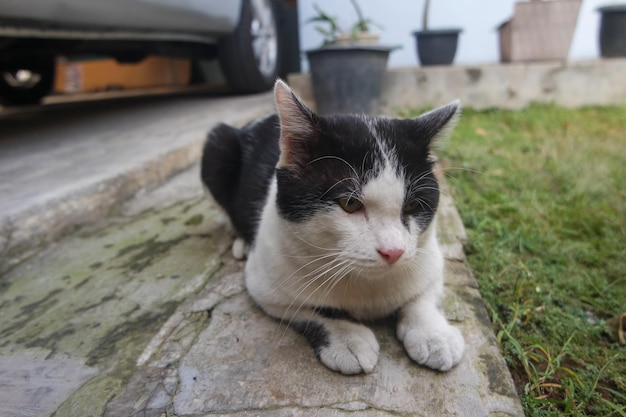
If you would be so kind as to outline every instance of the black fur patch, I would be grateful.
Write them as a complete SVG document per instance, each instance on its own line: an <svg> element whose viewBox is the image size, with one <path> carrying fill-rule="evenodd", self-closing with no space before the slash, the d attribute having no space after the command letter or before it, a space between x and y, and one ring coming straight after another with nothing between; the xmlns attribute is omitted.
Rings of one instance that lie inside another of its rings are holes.
<svg viewBox="0 0 626 417"><path fill-rule="evenodd" d="M422 229L426 228L434 217L439 202L439 190L438 183L433 172L433 162L431 158L429 149L433 136L438 130L433 131L429 124L418 123L419 120L404 120L378 119L376 126L379 136L394 153L397 160L397 168L399 176L404 177L405 189L405 205L414 201L418 202L419 211L409 214L403 214L402 222L408 226L408 216L414 216Z"/></svg>
<svg viewBox="0 0 626 417"><path fill-rule="evenodd" d="M327 210L335 206L338 198L358 194L367 181L377 174L382 155L367 125L359 118L351 116L335 116L316 119L315 136L306 141L306 146L300 146L301 160L298 165L286 167L277 170L278 191L277 196L277 206L282 216L291 221L304 222L320 210Z"/></svg>
<svg viewBox="0 0 626 417"><path fill-rule="evenodd" d="M270 182L275 170L275 166L279 156L279 149L278 145L279 129L278 117L273 115L240 129L221 124L211 131L205 144L201 164L201 178L216 200L228 214L238 234L248 243L253 243L262 210L266 200Z"/></svg>
<svg viewBox="0 0 626 417"><path fill-rule="evenodd" d="M320 307L315 309L315 311L322 316L328 318L337 319L341 319L354 322L358 321L353 317L345 310L335 308L325 307Z"/></svg>
<svg viewBox="0 0 626 417"><path fill-rule="evenodd" d="M291 326L305 337L315 352L318 359L322 348L328 347L330 345L329 334L323 324L313 321L308 321L306 322L300 322L292 323Z"/></svg>

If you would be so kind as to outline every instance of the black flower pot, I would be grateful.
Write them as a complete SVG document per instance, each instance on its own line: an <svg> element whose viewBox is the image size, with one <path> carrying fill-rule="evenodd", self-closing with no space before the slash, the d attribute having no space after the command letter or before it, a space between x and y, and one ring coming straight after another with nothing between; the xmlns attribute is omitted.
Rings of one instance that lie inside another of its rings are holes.
<svg viewBox="0 0 626 417"><path fill-rule="evenodd" d="M598 10L601 14L600 33L599 39L601 56L609 58L612 57L622 57L626 56L626 5L615 5L598 8Z"/></svg>
<svg viewBox="0 0 626 417"><path fill-rule="evenodd" d="M444 30L436 30L420 31L412 32L416 40L417 53L419 61L423 66L440 65L449 65L453 63L457 48L459 35L462 31L459 29L446 29Z"/></svg>
<svg viewBox="0 0 626 417"><path fill-rule="evenodd" d="M307 51L317 111L321 114L359 113L374 114L379 112L381 89L389 54L393 48L380 46L329 46L323 48Z"/></svg>

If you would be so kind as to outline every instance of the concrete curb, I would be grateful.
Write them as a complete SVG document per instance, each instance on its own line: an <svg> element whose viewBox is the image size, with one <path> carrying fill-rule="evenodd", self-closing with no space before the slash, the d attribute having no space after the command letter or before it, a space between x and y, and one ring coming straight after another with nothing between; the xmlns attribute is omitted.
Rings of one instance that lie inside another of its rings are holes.
<svg viewBox="0 0 626 417"><path fill-rule="evenodd" d="M95 222L111 212L121 203L127 200L141 190L155 187L163 183L173 175L191 166L198 160L203 140L200 137L190 143L160 156L149 160L114 177L108 178L48 202L45 206L34 207L2 220L1 230L2 256L11 258L11 252L16 253L9 263L16 263L28 256L38 248L83 225Z"/></svg>
<svg viewBox="0 0 626 417"><path fill-rule="evenodd" d="M244 99L249 108L241 109L237 105L237 97L224 100L224 107L238 107L227 116L222 111L207 122L207 127L177 134L163 140L164 145L159 153L136 158L132 161L100 175L88 184L70 189L39 203L12 213L0 213L0 274L37 251L41 246L53 241L63 235L84 225L90 224L115 211L119 205L141 191L154 188L162 184L174 175L190 167L199 160L206 134L211 127L221 122L240 126L258 117L273 112L273 102L269 94L259 95Z"/></svg>

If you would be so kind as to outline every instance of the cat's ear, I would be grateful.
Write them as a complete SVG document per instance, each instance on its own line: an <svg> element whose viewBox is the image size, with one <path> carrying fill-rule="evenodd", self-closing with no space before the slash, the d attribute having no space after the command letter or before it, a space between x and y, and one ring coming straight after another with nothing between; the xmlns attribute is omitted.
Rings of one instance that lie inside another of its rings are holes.
<svg viewBox="0 0 626 417"><path fill-rule="evenodd" d="M274 90L276 106L280 122L280 156L277 167L282 167L296 163L303 144L311 140L316 135L315 122L316 116L292 90L288 87L286 83L279 79L275 82Z"/></svg>
<svg viewBox="0 0 626 417"><path fill-rule="evenodd" d="M450 136L460 117L461 111L461 104L458 99L448 104L430 111L419 116L413 121L418 124L417 129L423 139L428 141L430 150L435 149L442 144Z"/></svg>

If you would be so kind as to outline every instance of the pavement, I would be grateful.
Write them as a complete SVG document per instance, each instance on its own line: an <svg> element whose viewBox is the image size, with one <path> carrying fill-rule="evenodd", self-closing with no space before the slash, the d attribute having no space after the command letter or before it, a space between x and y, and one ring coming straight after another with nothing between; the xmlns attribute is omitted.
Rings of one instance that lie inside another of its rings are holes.
<svg viewBox="0 0 626 417"><path fill-rule="evenodd" d="M0 288L0 416L159 416L524 416L510 375L499 350L487 312L463 252L465 232L454 203L444 192L437 224L446 259L446 288L443 306L447 317L463 332L467 347L462 363L447 373L432 371L411 362L396 339L393 324L385 320L372 325L382 349L378 365L370 375L342 376L321 365L303 337L261 313L245 292L241 263L229 254L234 235L225 216L202 190L197 163L206 129L220 121L240 125L272 109L271 95L217 99L206 108L183 112L169 121L155 120L153 125L118 130L97 142L77 146L60 138L25 153L18 141L0 142L0 185L3 198L0 208L3 236ZM95 123L106 123L94 114L93 119L76 122L73 126L87 135ZM61 164L44 157L47 152L58 152L73 160ZM57 125L52 122L46 127L54 133Z"/></svg>

